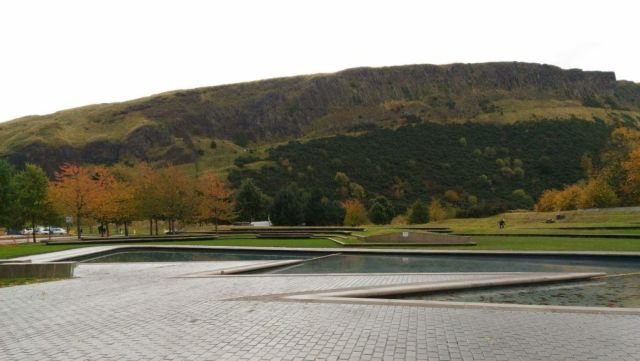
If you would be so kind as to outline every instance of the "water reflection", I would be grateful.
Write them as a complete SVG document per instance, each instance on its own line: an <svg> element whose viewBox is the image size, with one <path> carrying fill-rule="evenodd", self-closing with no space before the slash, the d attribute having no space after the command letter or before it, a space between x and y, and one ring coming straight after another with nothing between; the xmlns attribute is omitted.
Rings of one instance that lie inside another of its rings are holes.
<svg viewBox="0 0 640 361"><path fill-rule="evenodd" d="M608 277L593 281L533 286L523 286L493 289L485 289L454 292L415 295L398 296L395 298L410 299L467 302L549 305L570 306L613 307L640 308L640 275Z"/></svg>
<svg viewBox="0 0 640 361"><path fill-rule="evenodd" d="M634 258L598 258L552 257L488 256L484 255L462 256L437 255L431 256L379 255L343 255L308 262L293 269L274 270L273 273L379 273L396 272L589 272L626 273L640 270L640 261Z"/></svg>

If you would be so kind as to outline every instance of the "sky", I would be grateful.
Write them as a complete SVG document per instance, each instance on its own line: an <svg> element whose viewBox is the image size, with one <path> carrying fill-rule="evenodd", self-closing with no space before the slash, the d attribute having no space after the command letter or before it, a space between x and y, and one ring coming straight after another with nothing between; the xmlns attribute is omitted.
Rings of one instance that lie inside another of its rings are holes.
<svg viewBox="0 0 640 361"><path fill-rule="evenodd" d="M591 1L549 0L416 1L406 0L381 1L287 0L154 1L140 0L6 0L0 2L0 122L27 115L48 113L89 104L123 101L168 91L295 75L333 72L353 67L514 61L543 63L587 70L615 71L618 79L640 82L640 51L637 38L639 6L628 0Z"/></svg>

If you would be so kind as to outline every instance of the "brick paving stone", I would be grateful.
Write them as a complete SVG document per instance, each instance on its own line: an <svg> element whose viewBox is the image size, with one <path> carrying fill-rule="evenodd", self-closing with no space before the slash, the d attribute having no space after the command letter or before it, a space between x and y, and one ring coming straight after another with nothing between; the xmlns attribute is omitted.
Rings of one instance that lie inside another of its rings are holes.
<svg viewBox="0 0 640 361"><path fill-rule="evenodd" d="M269 276L182 278L178 276L213 270L222 266L220 262L192 262L194 263L79 265L75 279L0 289L0 360L306 360L311 359L346 360L640 360L640 315L559 313L477 309L436 308L390 305L285 302L276 300L240 300L236 298L345 288L480 278L487 275L391 275Z"/></svg>

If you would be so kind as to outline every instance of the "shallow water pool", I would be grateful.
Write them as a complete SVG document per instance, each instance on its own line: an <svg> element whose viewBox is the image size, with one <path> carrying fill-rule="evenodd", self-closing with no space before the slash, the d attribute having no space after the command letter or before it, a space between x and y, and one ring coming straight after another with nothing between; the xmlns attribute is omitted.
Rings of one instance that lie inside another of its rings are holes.
<svg viewBox="0 0 640 361"><path fill-rule="evenodd" d="M579 306L596 307L611 307L640 308L640 275L634 275L607 277L589 281L574 282L532 286L523 286L487 289L481 289L439 293L406 295L398 296L392 298L401 299L465 302L498 303L536 305Z"/></svg>
<svg viewBox="0 0 640 361"><path fill-rule="evenodd" d="M640 271L640 258L632 257L554 256L502 255L404 255L392 254L388 255L370 254L342 254L321 259L305 262L301 264L280 269L269 270L269 273L305 274L312 273L393 273L402 272L406 273L421 272L437 273L452 272L601 272L613 274Z"/></svg>

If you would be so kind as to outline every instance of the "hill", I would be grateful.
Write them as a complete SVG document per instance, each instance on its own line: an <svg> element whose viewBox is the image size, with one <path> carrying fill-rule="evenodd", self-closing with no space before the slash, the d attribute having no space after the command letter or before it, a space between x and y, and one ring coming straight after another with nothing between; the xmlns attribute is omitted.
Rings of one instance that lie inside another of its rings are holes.
<svg viewBox="0 0 640 361"><path fill-rule="evenodd" d="M509 208L529 206L542 190L570 184L585 176L580 164L582 156L591 156L596 164L612 130L618 127L638 128L640 124L640 84L617 80L614 73L562 69L548 65L511 62L506 63L427 65L351 69L332 74L318 74L170 92L121 103L92 105L43 116L30 116L0 124L0 155L18 165L28 162L39 164L51 174L63 162L112 164L117 163L132 164L143 161L157 165L182 164L192 170L213 169L227 176L237 186L242 177L253 177L270 196L281 187L292 182L338 199L348 196L343 188L354 184L363 188L368 197L384 194L402 211L416 199L442 198L469 215L491 213Z"/></svg>
<svg viewBox="0 0 640 361"><path fill-rule="evenodd" d="M564 70L553 66L523 63L488 63L484 64L419 65L379 68L357 68L336 73L294 77L171 92L122 103L102 104L67 110L44 116L31 116L0 124L0 155L8 158L15 163L32 162L43 165L50 171L64 161L97 163L132 162L141 160L153 162L190 163L201 157L202 164L219 168L229 167L233 158L243 153L241 148L302 138L313 138L380 128L396 128L411 123L434 122L444 124L470 122L500 124L546 119L565 119L602 120L611 125L635 125L640 123L640 85L616 80L614 73ZM211 149L211 140L222 140L220 149Z"/></svg>

